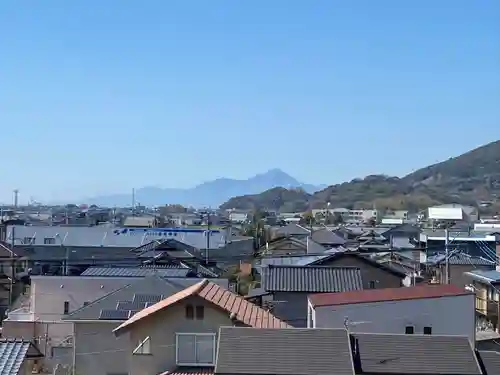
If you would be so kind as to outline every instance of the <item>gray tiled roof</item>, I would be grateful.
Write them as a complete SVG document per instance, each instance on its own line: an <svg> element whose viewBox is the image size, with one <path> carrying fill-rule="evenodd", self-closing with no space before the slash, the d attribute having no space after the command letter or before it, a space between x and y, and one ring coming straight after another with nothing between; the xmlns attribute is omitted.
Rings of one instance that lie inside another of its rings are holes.
<svg viewBox="0 0 500 375"><path fill-rule="evenodd" d="M486 375L491 375L500 374L500 352L494 351L479 351L479 355L486 371Z"/></svg>
<svg viewBox="0 0 500 375"><path fill-rule="evenodd" d="M334 246L339 245L343 245L346 243L345 239L328 229L324 228L313 232L311 236L312 240L318 243L318 244Z"/></svg>
<svg viewBox="0 0 500 375"><path fill-rule="evenodd" d="M417 374L421 375L428 374L454 375L458 374L465 375L478 375L482 374L478 361L467 337L456 336L413 335L369 334L353 334L352 336L358 341L361 368L363 373L403 374Z"/></svg>
<svg viewBox="0 0 500 375"><path fill-rule="evenodd" d="M17 375L25 359L28 355L29 350L36 351L37 357L42 357L41 353L36 350L31 343L27 341L17 340L0 340L0 375Z"/></svg>
<svg viewBox="0 0 500 375"><path fill-rule="evenodd" d="M315 375L320 374L353 375L354 371L349 343L349 338L346 330L340 329L261 329L234 327L221 327L220 332L215 374L236 374Z"/></svg>
<svg viewBox="0 0 500 375"><path fill-rule="evenodd" d="M360 268L348 267L333 267L311 266L272 266L272 265L263 270L262 281L263 288L267 291L309 292L315 293L328 292L340 292L358 290L362 290L362 280Z"/></svg>
<svg viewBox="0 0 500 375"><path fill-rule="evenodd" d="M147 267L143 268L137 267L89 267L80 275L83 276L114 277L142 277L156 275L160 277L167 277L171 278L176 277L186 277L191 270L188 268L167 268L157 267L159 268Z"/></svg>
<svg viewBox="0 0 500 375"><path fill-rule="evenodd" d="M490 266L495 267L495 262L491 260L481 257L477 257L462 253L457 253L449 257L449 263L452 265L475 265ZM439 264L444 262L446 258L446 254L439 254L437 255L431 256L427 258L427 263L432 264Z"/></svg>

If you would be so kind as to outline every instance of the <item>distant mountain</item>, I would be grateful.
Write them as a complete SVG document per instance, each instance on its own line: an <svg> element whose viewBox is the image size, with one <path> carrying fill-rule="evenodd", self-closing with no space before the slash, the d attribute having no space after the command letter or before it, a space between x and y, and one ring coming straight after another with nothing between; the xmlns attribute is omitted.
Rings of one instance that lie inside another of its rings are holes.
<svg viewBox="0 0 500 375"><path fill-rule="evenodd" d="M402 178L382 175L373 175L330 186L311 194L307 197L294 191L288 193L284 191L264 191L260 194L255 194L234 197L223 204L223 207L240 208L252 207L257 209L276 208L286 212L297 211L314 208L324 208L328 201L332 207L359 208L376 207L382 209L408 209L414 211L424 209L432 205L451 203L460 203L469 205L480 206L482 210L488 213L500 212L500 141L495 141L453 158L421 169Z"/></svg>
<svg viewBox="0 0 500 375"><path fill-rule="evenodd" d="M240 180L225 178L221 178L201 184L192 188L186 189L147 187L136 189L135 194L135 201L141 205L154 206L169 204L180 204L184 206L203 207L217 207L232 197L251 194L257 194L267 190L279 187L287 189L294 189L299 188L309 193L313 193L324 188L327 185L322 185L318 186L302 183L279 169L273 169L264 173L256 175L246 180ZM130 206L132 201L132 194L115 194L111 195L95 197L85 200L85 203L111 207L115 206L119 207Z"/></svg>

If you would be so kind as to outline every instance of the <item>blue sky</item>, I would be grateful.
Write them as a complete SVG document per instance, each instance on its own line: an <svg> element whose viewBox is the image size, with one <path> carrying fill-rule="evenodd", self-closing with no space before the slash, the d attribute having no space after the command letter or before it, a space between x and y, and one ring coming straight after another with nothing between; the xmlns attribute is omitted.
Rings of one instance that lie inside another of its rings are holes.
<svg viewBox="0 0 500 375"><path fill-rule="evenodd" d="M0 188L0 200L10 201L12 188L20 188L22 200L74 199L103 193L122 192L141 186L187 187L219 177L243 178L276 167L307 183L334 183L373 173L403 175L415 169L500 138L500 25L498 21L500 2L494 0L346 1L334 0L211 1L153 0L78 0L10 1L0 3L0 122L4 160Z"/></svg>

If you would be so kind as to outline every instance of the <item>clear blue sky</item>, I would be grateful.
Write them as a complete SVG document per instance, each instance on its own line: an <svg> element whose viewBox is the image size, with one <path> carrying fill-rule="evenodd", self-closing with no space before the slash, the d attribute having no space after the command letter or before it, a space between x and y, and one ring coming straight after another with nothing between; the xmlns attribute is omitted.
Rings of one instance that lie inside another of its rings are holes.
<svg viewBox="0 0 500 375"><path fill-rule="evenodd" d="M0 188L0 201L11 201L11 190L19 187L23 201L32 196L40 200L85 197L103 193L124 192L140 186L188 187L220 176L243 178L276 167L307 183L334 183L373 173L402 174L500 138L500 0L341 1L333 0L255 0L251 1L125 0L9 0L0 3L0 118L3 158Z"/></svg>

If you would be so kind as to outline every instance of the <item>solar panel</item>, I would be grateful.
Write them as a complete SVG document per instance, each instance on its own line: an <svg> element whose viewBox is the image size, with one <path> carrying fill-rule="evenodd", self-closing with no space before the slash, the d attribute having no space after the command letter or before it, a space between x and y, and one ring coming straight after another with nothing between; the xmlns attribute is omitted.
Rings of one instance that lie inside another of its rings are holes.
<svg viewBox="0 0 500 375"><path fill-rule="evenodd" d="M162 300L162 295L148 294L135 294L134 297L133 302L141 303L156 303Z"/></svg>
<svg viewBox="0 0 500 375"><path fill-rule="evenodd" d="M143 302L131 301L121 301L117 303L117 305L116 309L119 310L141 310L145 308L147 304L148 303Z"/></svg>
<svg viewBox="0 0 500 375"><path fill-rule="evenodd" d="M127 310L107 310L103 309L100 313L99 319L102 320L127 320L129 315L129 311Z"/></svg>

